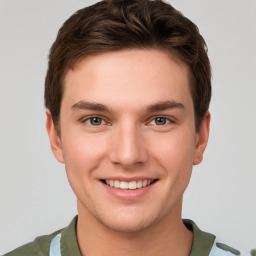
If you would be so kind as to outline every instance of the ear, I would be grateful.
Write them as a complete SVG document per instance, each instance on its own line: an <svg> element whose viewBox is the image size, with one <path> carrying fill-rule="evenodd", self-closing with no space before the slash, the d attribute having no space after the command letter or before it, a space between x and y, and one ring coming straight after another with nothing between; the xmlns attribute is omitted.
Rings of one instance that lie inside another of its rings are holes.
<svg viewBox="0 0 256 256"><path fill-rule="evenodd" d="M201 124L200 130L197 132L196 137L196 145L194 157L193 162L194 165L200 164L203 159L203 155L208 142L210 125L210 114L211 113L207 112Z"/></svg>
<svg viewBox="0 0 256 256"><path fill-rule="evenodd" d="M55 157L60 163L64 163L63 153L61 143L61 141L54 125L50 111L47 108L46 115L46 127L48 134L52 151Z"/></svg>

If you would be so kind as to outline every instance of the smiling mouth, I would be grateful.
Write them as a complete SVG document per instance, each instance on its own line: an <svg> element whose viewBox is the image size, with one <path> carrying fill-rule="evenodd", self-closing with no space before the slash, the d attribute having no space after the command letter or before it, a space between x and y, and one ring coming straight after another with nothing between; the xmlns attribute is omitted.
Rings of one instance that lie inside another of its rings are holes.
<svg viewBox="0 0 256 256"><path fill-rule="evenodd" d="M156 179L154 180L142 180L126 182L127 181L111 180L101 180L102 182L111 187L115 187L113 188L128 190L126 189L134 190L142 188L149 186L158 180Z"/></svg>

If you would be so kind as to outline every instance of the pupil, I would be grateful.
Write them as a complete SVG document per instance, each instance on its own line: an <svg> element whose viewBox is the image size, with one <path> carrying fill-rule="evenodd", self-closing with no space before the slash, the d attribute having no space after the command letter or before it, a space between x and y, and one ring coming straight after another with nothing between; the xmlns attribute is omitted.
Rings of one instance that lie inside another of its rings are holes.
<svg viewBox="0 0 256 256"><path fill-rule="evenodd" d="M162 125L166 124L166 118L162 117L158 117L157 119L156 117L156 124L158 125Z"/></svg>
<svg viewBox="0 0 256 256"><path fill-rule="evenodd" d="M102 120L100 118L94 117L92 118L91 119L91 124L96 126L101 124L102 122Z"/></svg>

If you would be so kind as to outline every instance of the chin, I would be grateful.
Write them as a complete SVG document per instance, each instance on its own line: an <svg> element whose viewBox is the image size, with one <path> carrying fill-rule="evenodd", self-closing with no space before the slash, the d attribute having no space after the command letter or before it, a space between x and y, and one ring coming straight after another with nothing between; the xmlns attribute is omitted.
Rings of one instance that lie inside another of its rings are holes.
<svg viewBox="0 0 256 256"><path fill-rule="evenodd" d="M110 223L101 223L106 227L111 230L116 232L123 233L135 233L140 232L145 230L151 226L151 223L145 222L144 220L140 222L136 221L138 222L132 222L122 221L122 223L116 223L118 222Z"/></svg>
<svg viewBox="0 0 256 256"><path fill-rule="evenodd" d="M132 214L128 212L121 214L114 214L111 216L104 216L104 218L98 220L104 225L104 226L113 231L119 232L122 233L129 233L140 232L149 228L154 225L155 221L156 223L158 219L151 215L152 216L145 216L145 212L144 214Z"/></svg>

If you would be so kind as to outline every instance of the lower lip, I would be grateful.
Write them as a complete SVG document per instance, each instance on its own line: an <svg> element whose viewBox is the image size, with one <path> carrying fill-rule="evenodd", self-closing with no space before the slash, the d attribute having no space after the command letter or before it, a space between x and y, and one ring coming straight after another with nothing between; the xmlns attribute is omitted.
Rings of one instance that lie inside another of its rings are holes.
<svg viewBox="0 0 256 256"><path fill-rule="evenodd" d="M105 183L101 182L104 187L109 193L117 198L125 200L130 200L137 199L144 196L145 195L154 187L157 182L157 181L154 182L147 187L143 187L138 189L131 190L133 189L120 189L106 185Z"/></svg>

